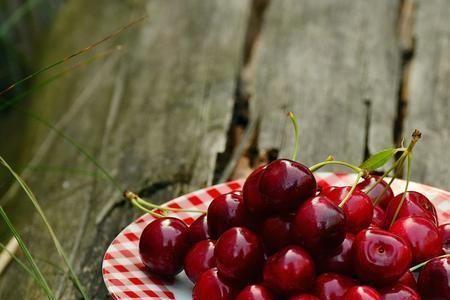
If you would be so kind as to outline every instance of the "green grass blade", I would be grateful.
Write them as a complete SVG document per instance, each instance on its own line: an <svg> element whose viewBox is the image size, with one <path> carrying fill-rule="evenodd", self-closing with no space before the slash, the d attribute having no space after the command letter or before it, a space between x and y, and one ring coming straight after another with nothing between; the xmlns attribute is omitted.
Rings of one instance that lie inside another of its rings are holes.
<svg viewBox="0 0 450 300"><path fill-rule="evenodd" d="M38 284L40 284L40 282L33 271L23 262L12 252L7 248L7 246L2 243L0 243L0 248L10 256L19 266L22 269L32 277L33 277Z"/></svg>

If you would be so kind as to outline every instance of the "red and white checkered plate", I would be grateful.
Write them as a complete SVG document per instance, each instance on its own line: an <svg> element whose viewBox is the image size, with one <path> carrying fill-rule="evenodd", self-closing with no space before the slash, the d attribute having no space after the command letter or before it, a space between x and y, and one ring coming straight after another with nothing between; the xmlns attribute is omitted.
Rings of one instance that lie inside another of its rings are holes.
<svg viewBox="0 0 450 300"><path fill-rule="evenodd" d="M179 274L173 282L165 282L157 279L147 272L139 257L138 248L138 242L141 232L154 218L147 214L142 216L129 225L114 239L104 255L102 271L105 284L113 299L119 300L140 299L144 300L157 299L191 299L192 285L183 272ZM238 180L205 188L177 198L166 203L167 206L175 208L195 208L206 210L210 202L218 195L242 188L243 180ZM430 186L416 183L410 183L409 189L423 193L433 202L437 210L440 223L450 222L450 193ZM316 176L319 186L332 186L351 185L355 179L353 174L317 172ZM198 214L178 212L169 214L183 220L188 224L192 223ZM392 187L396 195L404 189L405 181L396 180Z"/></svg>

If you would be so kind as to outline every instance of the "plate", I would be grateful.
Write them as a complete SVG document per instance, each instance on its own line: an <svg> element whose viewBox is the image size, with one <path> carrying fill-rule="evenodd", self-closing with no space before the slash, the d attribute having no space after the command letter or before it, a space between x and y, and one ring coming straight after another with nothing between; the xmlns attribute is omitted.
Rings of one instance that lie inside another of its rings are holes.
<svg viewBox="0 0 450 300"><path fill-rule="evenodd" d="M170 282L159 280L147 272L139 257L138 248L139 237L145 226L155 219L147 213L126 227L112 242L108 248L103 258L102 271L104 281L109 292L113 299L120 300L140 299L144 300L165 299L190 300L193 285L184 273L179 274L174 280ZM218 195L232 191L241 189L244 180L239 180L217 185L196 191L182 196L168 202L164 205L175 208L194 208L206 210L210 202ZM450 193L427 185L411 182L408 189L423 193L432 201L436 208L440 223L450 222ZM338 186L351 185L356 178L354 174L340 173L317 172L315 175L319 186L323 187L331 185ZM190 225L199 214L192 213L176 212L168 215L180 218ZM392 188L395 194L402 192L406 182L402 180L395 180Z"/></svg>

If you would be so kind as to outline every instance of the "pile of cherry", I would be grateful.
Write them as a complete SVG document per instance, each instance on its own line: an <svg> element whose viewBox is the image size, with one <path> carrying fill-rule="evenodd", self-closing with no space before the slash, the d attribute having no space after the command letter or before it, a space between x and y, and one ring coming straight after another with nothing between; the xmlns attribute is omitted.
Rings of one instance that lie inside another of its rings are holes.
<svg viewBox="0 0 450 300"><path fill-rule="evenodd" d="M242 190L221 195L214 199L209 206L206 215L202 215L188 227L180 218L162 217L150 223L144 230L140 238L139 249L142 260L152 274L165 278L173 277L184 269L188 277L195 284L191 297L196 300L245 299L333 300L342 299L374 300L379 299L393 300L414 299L450 300L450 257L443 255L450 253L450 223L439 226L435 207L422 193L411 191L395 196L384 180L367 192L377 181L377 176L365 176L356 187L329 187L318 189L314 176L306 166L288 159L279 159L258 168L246 180ZM413 272L417 268L419 272L417 282ZM375 208L372 202L379 199Z"/></svg>

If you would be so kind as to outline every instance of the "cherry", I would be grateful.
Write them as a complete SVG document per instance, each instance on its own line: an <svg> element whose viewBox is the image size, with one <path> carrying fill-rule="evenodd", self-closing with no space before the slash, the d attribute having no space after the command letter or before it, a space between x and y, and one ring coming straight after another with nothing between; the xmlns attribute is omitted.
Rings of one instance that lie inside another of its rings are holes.
<svg viewBox="0 0 450 300"><path fill-rule="evenodd" d="M214 249L215 245L213 241L209 240L203 240L194 245L189 251L186 256L184 260L184 267L187 277L194 283L197 281L201 274L211 268L216 266L214 254Z"/></svg>
<svg viewBox="0 0 450 300"><path fill-rule="evenodd" d="M313 295L307 294L303 294L301 295L293 296L288 299L289 300L320 300L320 299Z"/></svg>
<svg viewBox="0 0 450 300"><path fill-rule="evenodd" d="M418 283L418 289L422 297L426 300L430 299L435 300L446 300L450 299L450 257L443 258L435 258L428 262L421 270L419 274Z"/></svg>
<svg viewBox="0 0 450 300"><path fill-rule="evenodd" d="M350 197L342 207L343 210L346 217L346 231L355 234L361 230L367 228L372 221L373 215L373 205L370 198L363 192L359 190L354 190ZM351 186L339 187L332 186L323 190L320 194L327 197L336 204L339 205L344 199L351 189Z"/></svg>
<svg viewBox="0 0 450 300"><path fill-rule="evenodd" d="M286 159L278 159L267 165L267 166L262 172L260 180L260 184L259 188L261 193L266 196L270 206L280 212L290 212L295 210L303 202L307 199L315 195L317 188L316 181L311 171L306 166L294 161Z"/></svg>
<svg viewBox="0 0 450 300"><path fill-rule="evenodd" d="M238 289L230 283L226 282L219 276L217 268L212 268L205 272L200 276L193 289L192 294L192 300L234 300L238 292Z"/></svg>
<svg viewBox="0 0 450 300"><path fill-rule="evenodd" d="M330 250L327 249L320 253L315 260L317 264L318 268L320 272L331 272L343 274L348 275L353 275L353 270L352 247L355 237L351 234L347 234L342 244L335 248Z"/></svg>
<svg viewBox="0 0 450 300"><path fill-rule="evenodd" d="M288 245L293 244L293 235L292 231L293 223L293 215L282 216L276 215L266 219L262 225L260 234L267 252L270 254L272 254L280 250Z"/></svg>
<svg viewBox="0 0 450 300"><path fill-rule="evenodd" d="M386 208L390 201L394 198L394 194L391 188L386 181L383 180L377 185L368 193L367 192L377 181L381 177L376 175L370 175L357 185L357 188L361 190L366 193L373 202L383 193L384 189L388 186L386 191L383 195L379 200L378 205L383 208Z"/></svg>
<svg viewBox="0 0 450 300"><path fill-rule="evenodd" d="M432 203L422 194L418 192L412 191L407 191L406 195L402 206L397 217L397 219L410 216L417 216L424 217L429 219L437 225L438 223L437 214L435 209ZM399 194L390 202L386 210L385 228L389 228L395 213L400 203L403 194Z"/></svg>
<svg viewBox="0 0 450 300"><path fill-rule="evenodd" d="M353 286L346 292L343 299L346 300L380 300L382 299L379 293L374 289L368 286Z"/></svg>
<svg viewBox="0 0 450 300"><path fill-rule="evenodd" d="M322 300L337 300L342 299L345 293L352 287L357 284L354 279L345 276L333 273L325 273L317 277L315 284L315 294Z"/></svg>
<svg viewBox="0 0 450 300"><path fill-rule="evenodd" d="M263 172L266 169L267 165L262 165L255 169L247 178L244 184L243 189L243 194L244 202L248 210L253 214L262 215L260 216L271 214L271 207L270 207L266 196L262 195L260 191L260 179Z"/></svg>
<svg viewBox="0 0 450 300"><path fill-rule="evenodd" d="M417 264L437 256L441 254L442 248L441 240L437 226L429 220L422 217L407 217L396 220L389 231L401 237L410 244L413 256L413 263Z"/></svg>
<svg viewBox="0 0 450 300"><path fill-rule="evenodd" d="M439 230L441 239L442 241L442 249L445 254L450 254L450 223L446 223L439 226Z"/></svg>
<svg viewBox="0 0 450 300"><path fill-rule="evenodd" d="M140 237L139 244L139 251L141 259L145 266L153 273L160 276L167 277L173 276L181 272L183 265L183 260L191 245L189 237L187 225L179 219L170 217L163 217L153 221L145 227Z"/></svg>
<svg viewBox="0 0 450 300"><path fill-rule="evenodd" d="M200 241L205 240L210 238L206 214L204 214L200 216L189 226L189 235L192 242L195 243Z"/></svg>
<svg viewBox="0 0 450 300"><path fill-rule="evenodd" d="M257 235L245 228L241 227L233 227L222 234L220 238L217 241L214 253L216 260L218 270L223 277L230 280L244 282L250 282L253 280L258 279L264 264L264 253L263 246Z"/></svg>
<svg viewBox="0 0 450 300"><path fill-rule="evenodd" d="M401 284L395 284L395 285L388 287L384 288L379 291L381 295L383 300L420 300L422 299L416 291L409 287ZM423 298L426 299L428 298Z"/></svg>
<svg viewBox="0 0 450 300"><path fill-rule="evenodd" d="M398 283L409 287L415 290L417 290L417 285L416 280L412 272L408 270L407 272L398 279Z"/></svg>
<svg viewBox="0 0 450 300"><path fill-rule="evenodd" d="M373 212L373 216L371 225L374 227L383 228L384 228L384 226L386 215L385 211L380 207L379 206L375 206Z"/></svg>
<svg viewBox="0 0 450 300"><path fill-rule="evenodd" d="M315 273L315 269L313 261L309 254L302 248L298 246L288 246L273 255L269 257L264 267L263 276L265 285L275 293L286 296L290 296L306 292L314 282Z"/></svg>
<svg viewBox="0 0 450 300"><path fill-rule="evenodd" d="M304 202L299 208L295 216L294 229L307 248L312 250L319 249L333 248L340 245L343 241L345 237L345 227L346 221L345 216L341 208L334 203L327 197L319 195Z"/></svg>
<svg viewBox="0 0 450 300"><path fill-rule="evenodd" d="M273 300L275 299L274 295L263 286L261 285L249 285L242 290L235 299L236 300Z"/></svg>
<svg viewBox="0 0 450 300"><path fill-rule="evenodd" d="M234 191L229 193L220 195L212 201L208 208L207 215L208 215L207 220L209 231L213 238L217 238L228 229L237 226L244 226L247 224L249 217L249 213L244 204L242 194L241 192Z"/></svg>
<svg viewBox="0 0 450 300"><path fill-rule="evenodd" d="M408 243L401 238L394 234L380 229L370 229L362 231L356 235L353 245L353 260L356 274L360 280L377 285L385 285L393 283L403 275L408 269L412 260L412 254Z"/></svg>

